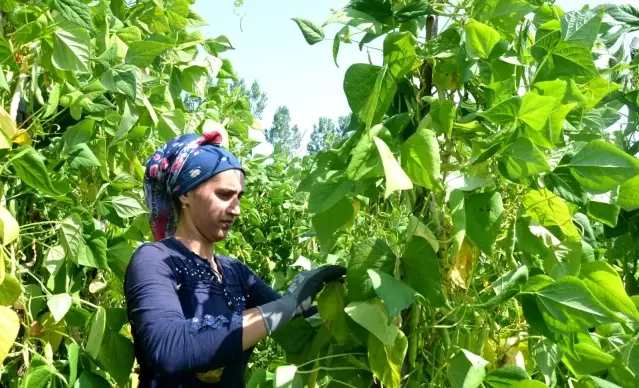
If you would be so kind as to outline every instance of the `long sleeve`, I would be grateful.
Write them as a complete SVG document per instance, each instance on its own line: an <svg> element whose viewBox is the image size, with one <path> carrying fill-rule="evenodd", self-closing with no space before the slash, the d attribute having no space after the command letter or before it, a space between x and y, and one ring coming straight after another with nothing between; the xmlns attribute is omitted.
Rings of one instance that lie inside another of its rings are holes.
<svg viewBox="0 0 639 388"><path fill-rule="evenodd" d="M234 362L242 362L242 316L236 313L214 317L210 319L185 319L177 293L177 281L169 263L170 258L168 251L156 245L148 244L137 249L128 267L124 285L129 319L134 327L136 338L141 344L147 360L152 364L158 374L175 374L185 372L198 372L218 368Z"/></svg>
<svg viewBox="0 0 639 388"><path fill-rule="evenodd" d="M243 268L247 285L249 289L249 302L247 306L248 308L252 308L266 304L282 297L279 293L274 290L268 285L256 274L247 266L238 262ZM302 314L305 317L309 317L317 313L317 308L313 306Z"/></svg>

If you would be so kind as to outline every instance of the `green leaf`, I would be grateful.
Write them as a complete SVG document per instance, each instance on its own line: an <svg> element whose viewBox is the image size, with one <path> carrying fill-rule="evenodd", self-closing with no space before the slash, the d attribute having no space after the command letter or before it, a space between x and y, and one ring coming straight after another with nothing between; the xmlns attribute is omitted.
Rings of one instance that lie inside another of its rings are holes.
<svg viewBox="0 0 639 388"><path fill-rule="evenodd" d="M332 248L333 242L332 238L333 234L352 219L354 215L354 209L350 200L343 196L340 200L327 210L325 212L314 215L312 219L312 224L317 234L322 251L327 252Z"/></svg>
<svg viewBox="0 0 639 388"><path fill-rule="evenodd" d="M448 377L452 388L476 388L480 386L486 375L486 366L489 362L465 349L461 349L448 363Z"/></svg>
<svg viewBox="0 0 639 388"><path fill-rule="evenodd" d="M212 39L207 39L204 44L204 47L208 50L211 55L217 55L228 50L235 50L228 38L224 35L221 35L216 38Z"/></svg>
<svg viewBox="0 0 639 388"><path fill-rule="evenodd" d="M59 294L48 297L47 301L47 305L51 313L54 318L56 323L62 320L68 311L71 306L72 302L72 296L66 293L62 293L64 294Z"/></svg>
<svg viewBox="0 0 639 388"><path fill-rule="evenodd" d="M615 199L609 194L605 194L605 193L590 199L587 206L587 215L592 219L607 225L613 228L617 225L619 213L621 208L617 204Z"/></svg>
<svg viewBox="0 0 639 388"><path fill-rule="evenodd" d="M390 319L394 318L408 306L413 303L418 295L416 291L406 284L386 273L372 268L367 271L377 295L382 302Z"/></svg>
<svg viewBox="0 0 639 388"><path fill-rule="evenodd" d="M111 91L123 94L132 100L136 100L136 78L135 67L126 65L121 68L114 68L110 69L101 76L100 80L107 89Z"/></svg>
<svg viewBox="0 0 639 388"><path fill-rule="evenodd" d="M501 195L497 192L483 192L485 193L467 194L465 198L466 233L468 238L485 253L489 256L493 256L493 247L497 237L501 230L501 224L503 217L504 209Z"/></svg>
<svg viewBox="0 0 639 388"><path fill-rule="evenodd" d="M604 9L583 9L578 11L569 12L565 14L560 18L561 28L561 36L564 41L584 46L590 49L594 43L599 32L604 13Z"/></svg>
<svg viewBox="0 0 639 388"><path fill-rule="evenodd" d="M72 148L69 152L69 157L68 159L71 169L98 167L101 165L97 158L86 143L78 144Z"/></svg>
<svg viewBox="0 0 639 388"><path fill-rule="evenodd" d="M148 40L132 42L131 41L125 58L125 62L130 65L136 66L142 68L150 66L157 56L161 54L168 49L172 47L172 44L163 42Z"/></svg>
<svg viewBox="0 0 639 388"><path fill-rule="evenodd" d="M85 348L90 357L92 357L95 361L98 358L103 339L106 326L106 311L103 307L99 306L93 316L91 325Z"/></svg>
<svg viewBox="0 0 639 388"><path fill-rule="evenodd" d="M297 373L297 365L284 365L276 367L273 379L273 388L303 388L303 383L301 377Z"/></svg>
<svg viewBox="0 0 639 388"><path fill-rule="evenodd" d="M349 331L346 321L346 315L344 311L345 305L346 290L342 284L338 282L332 282L327 285L319 296L317 301L318 305L318 310L323 323L331 334L338 344L343 345L348 341Z"/></svg>
<svg viewBox="0 0 639 388"><path fill-rule="evenodd" d="M139 201L131 196L127 195L119 195L112 198L111 201L116 212L120 217L125 218L129 218L134 217L141 214L145 214L147 211L140 203Z"/></svg>
<svg viewBox="0 0 639 388"><path fill-rule="evenodd" d="M72 25L64 24L65 29L59 27L54 33L54 38L53 51L51 59L54 66L59 69L65 71L72 71L84 73L90 72L89 62L90 58L90 37L89 33L86 29Z"/></svg>
<svg viewBox="0 0 639 388"><path fill-rule="evenodd" d="M498 32L489 26L473 19L470 19L464 27L464 39L466 52L471 59L488 59L491 52L497 43L501 40L499 32Z"/></svg>
<svg viewBox="0 0 639 388"><path fill-rule="evenodd" d="M142 40L141 30L136 26L128 26L130 27L125 27L117 31L116 34L124 43L128 45L135 42Z"/></svg>
<svg viewBox="0 0 639 388"><path fill-rule="evenodd" d="M370 299L376 295L373 285L368 274L368 269L376 269L391 274L395 266L396 256L383 240L368 239L354 246L351 257L348 263L348 271L346 277L348 289L348 295L349 299L354 301Z"/></svg>
<svg viewBox="0 0 639 388"><path fill-rule="evenodd" d="M529 271L527 266L524 265L499 277L492 285L493 290L497 294L479 307L491 309L499 305L518 294L528 281Z"/></svg>
<svg viewBox="0 0 639 388"><path fill-rule="evenodd" d="M433 128L438 135L443 133L450 138L454 124L456 113L455 104L449 100L445 100L439 103L432 103L431 108L430 115L432 119L432 124Z"/></svg>
<svg viewBox="0 0 639 388"><path fill-rule="evenodd" d="M400 388L402 379L401 369L408 347L408 341L403 332L399 331L393 344L387 345L381 342L376 336L369 334L367 343L368 353L368 359L370 368L374 375L385 387L392 388Z"/></svg>
<svg viewBox="0 0 639 388"><path fill-rule="evenodd" d="M523 205L527 214L533 219L541 225L545 227L555 226L559 227L564 234L568 237L580 238L580 233L572 222L572 217L569 208L563 200L545 188L538 190L529 190L524 197L523 201Z"/></svg>
<svg viewBox="0 0 639 388"><path fill-rule="evenodd" d="M206 91L208 84L210 75L208 70L206 68L199 66L191 66L183 70L182 75L182 86L184 90L193 94L199 97L205 97Z"/></svg>
<svg viewBox="0 0 639 388"><path fill-rule="evenodd" d="M567 241L559 245L551 247L548 254L543 263L543 268L546 273L547 274L554 279L557 280L565 276L578 276L581 266L582 247L581 242Z"/></svg>
<svg viewBox="0 0 639 388"><path fill-rule="evenodd" d="M183 111L179 109L174 110L165 112L160 115L160 121L158 126L157 131L161 139L165 141L168 141L182 134L186 124L185 116Z"/></svg>
<svg viewBox="0 0 639 388"><path fill-rule="evenodd" d="M88 5L79 0L55 0L54 2L55 10L64 18L70 22L74 23L79 26L88 30L93 30L93 24L90 10Z"/></svg>
<svg viewBox="0 0 639 388"><path fill-rule="evenodd" d="M80 387L103 388L107 388L111 387L108 381L103 377L93 373L87 370L83 370L77 382L77 386Z"/></svg>
<svg viewBox="0 0 639 388"><path fill-rule="evenodd" d="M391 151L383 140L375 136L373 139L376 145L380 155L385 173L386 186L385 191L385 199L389 197L393 192L403 190L408 190L413 188L411 180L402 169L400 165L395 158Z"/></svg>
<svg viewBox="0 0 639 388"><path fill-rule="evenodd" d="M365 123L368 128L379 122L388 109L396 92L397 86L395 81L386 68L367 64L354 64L349 67L346 72L344 78L344 91L346 95L348 103L354 113Z"/></svg>
<svg viewBox="0 0 639 388"><path fill-rule="evenodd" d="M397 81L411 72L422 63L416 57L415 47L418 40L409 32L392 32L387 35L384 41L383 46L384 63L388 68L390 72Z"/></svg>
<svg viewBox="0 0 639 388"><path fill-rule="evenodd" d="M32 187L46 195L53 196L58 196L59 194L52 184L46 167L41 157L36 150L29 146L24 146L17 150L16 154L22 155L19 158L13 161L12 166L22 181L24 183Z"/></svg>
<svg viewBox="0 0 639 388"><path fill-rule="evenodd" d="M322 27L317 25L311 21L306 19L298 18L291 18L297 24L301 31L307 43L310 45L323 41L325 37Z"/></svg>
<svg viewBox="0 0 639 388"><path fill-rule="evenodd" d="M423 296L431 307L439 307L445 305L445 299L442 290L440 273L439 260L437 255L427 240L419 236L413 236L410 242L406 245L402 259L407 284Z"/></svg>
<svg viewBox="0 0 639 388"><path fill-rule="evenodd" d="M98 361L103 365L105 369L113 378L117 382L119 386L126 386L129 380L132 370L135 358L133 344L129 339L122 334L113 330L107 329L104 333L99 351Z"/></svg>
<svg viewBox="0 0 639 388"><path fill-rule="evenodd" d="M509 388L520 381L530 380L530 376L520 367L515 365L508 365L490 372L487 374L484 380L485 383L494 388Z"/></svg>
<svg viewBox="0 0 639 388"><path fill-rule="evenodd" d="M19 236L20 231L20 227L18 223L13 216L4 206L0 206L0 236L2 239L2 245L5 246L16 240ZM4 260L3 259L0 254L0 260ZM0 276L0 285L2 281Z"/></svg>
<svg viewBox="0 0 639 388"><path fill-rule="evenodd" d="M345 172L348 179L355 180L361 180L366 178L383 176L384 172L383 167L380 162L380 157L372 137L376 136L391 141L391 135L388 129L382 125L379 124L372 127L369 132L363 134L351 152L352 156Z"/></svg>
<svg viewBox="0 0 639 388"><path fill-rule="evenodd" d="M553 343L547 338L543 338L533 345L531 352L534 358L538 368L544 377L546 384L550 385L555 377L555 370L559 363L563 355L563 351L559 347L559 346Z"/></svg>
<svg viewBox="0 0 639 388"><path fill-rule="evenodd" d="M586 206L588 200L588 196L581 186L565 168L557 168L553 173L544 175L544 183L548 189L549 189L555 194L568 201L581 206Z"/></svg>
<svg viewBox="0 0 639 388"><path fill-rule="evenodd" d="M20 282L17 278L10 274L6 274L4 280L0 285L0 306L11 306L19 298L22 293L22 287ZM4 258L0 259L4 261Z"/></svg>
<svg viewBox="0 0 639 388"><path fill-rule="evenodd" d="M634 7L630 4L615 4L611 3L599 6L604 8L607 14L614 19L619 22L627 24L630 30L630 31L634 31L639 30L639 9Z"/></svg>
<svg viewBox="0 0 639 388"><path fill-rule="evenodd" d="M376 299L365 301L351 302L345 309L346 314L350 316L354 321L366 329L381 341L385 345L389 346L394 344L397 336L400 331L398 327L389 323L389 319L380 300Z"/></svg>
<svg viewBox="0 0 639 388"><path fill-rule="evenodd" d="M509 125L516 122L521 103L521 97L516 96L505 100L487 111L479 113L480 115L494 124L502 126Z"/></svg>
<svg viewBox="0 0 639 388"><path fill-rule="evenodd" d="M78 259L84 248L84 240L82 234L83 230L82 221L79 215L74 213L61 222L60 227L60 238L67 254L74 262L78 263Z"/></svg>
<svg viewBox="0 0 639 388"><path fill-rule="evenodd" d="M71 149L78 145L86 143L90 141L93 135L94 130L95 120L90 118L87 118L72 126L68 127L62 136L65 144L65 149Z"/></svg>
<svg viewBox="0 0 639 388"><path fill-rule="evenodd" d="M122 119L118 125L118 129L111 142L111 146L116 143L125 137L138 121L139 116L136 109L134 104L129 101L124 101L124 109Z"/></svg>
<svg viewBox="0 0 639 388"><path fill-rule="evenodd" d="M618 203L620 207L627 211L631 211L635 210L639 208L639 175L631 178L620 185L618 197Z"/></svg>
<svg viewBox="0 0 639 388"><path fill-rule="evenodd" d="M323 25L324 26L335 23L347 25L354 27L362 31L369 33L374 36L377 36L382 33L383 28L381 23L374 17L367 13L351 8L343 8L342 10L335 12L333 16L326 21Z"/></svg>
<svg viewBox="0 0 639 388"><path fill-rule="evenodd" d="M17 337L20 327L20 321L18 315L8 307L0 306L0 332L4 333L0 337L0 364L4 361L7 355L12 347L14 342Z"/></svg>
<svg viewBox="0 0 639 388"><path fill-rule="evenodd" d="M618 320L613 313L595 298L581 280L571 276L565 276L555 282L549 284L536 291L537 303L545 322L556 332L564 334L575 333L601 324L612 323Z"/></svg>
<svg viewBox="0 0 639 388"><path fill-rule="evenodd" d="M583 375L594 374L608 370L615 361L615 357L605 352L601 349L592 344L580 342L574 345L574 355L570 352L566 352L562 360L565 365L578 377Z"/></svg>
<svg viewBox="0 0 639 388"><path fill-rule="evenodd" d="M49 97L46 104L46 109L43 118L48 118L56 112L59 102L60 95L61 89L60 85L56 83L53 86L49 94Z"/></svg>
<svg viewBox="0 0 639 388"><path fill-rule="evenodd" d="M522 98L518 114L518 119L528 125L535 130L538 131L542 130L546 124L549 116L554 109L557 101L554 97L546 96L541 96L533 92L527 92Z"/></svg>
<svg viewBox="0 0 639 388"><path fill-rule="evenodd" d="M175 0L172 5L172 6L166 9L165 13L171 30L178 30L182 29L187 26L188 22L189 22L188 18L190 14L190 5L191 3L187 0Z"/></svg>
<svg viewBox="0 0 639 388"><path fill-rule="evenodd" d="M434 14L435 12L430 6L429 2L425 0L416 0L409 3L403 7L398 10L395 14L396 20L400 23L404 23L411 20L418 18L425 15Z"/></svg>
<svg viewBox="0 0 639 388"><path fill-rule="evenodd" d="M43 361L40 355L35 355L40 358L39 362L34 360L32 361L28 371L22 382L22 387L29 388L44 388L48 386L51 381L53 377L57 372L54 366L50 365ZM39 363L41 365L36 365Z"/></svg>
<svg viewBox="0 0 639 388"><path fill-rule="evenodd" d="M627 180L639 174L639 160L625 153L614 145L602 140L593 140L586 145L575 155L570 163L570 168L573 175L578 182L585 188L597 192L605 192L610 190Z"/></svg>
<svg viewBox="0 0 639 388"><path fill-rule="evenodd" d="M309 196L308 205L309 212L313 214L317 214L325 212L344 198L347 194L351 193L355 183L351 181L339 182L334 182L328 181L326 182L319 182L313 185Z"/></svg>
<svg viewBox="0 0 639 388"><path fill-rule="evenodd" d="M549 171L551 169L543 153L527 138L519 137L516 141L506 148L502 153L502 157L499 161L499 166L500 170L507 178L516 182L526 177Z"/></svg>
<svg viewBox="0 0 639 388"><path fill-rule="evenodd" d="M623 282L619 275L611 265L604 261L583 263L579 277L594 296L604 305L625 320L629 319L635 321L639 321L639 313L637 308L628 295L625 290Z"/></svg>
<svg viewBox="0 0 639 388"><path fill-rule="evenodd" d="M435 133L429 129L424 128L419 130L408 138L402 145L402 166L413 183L431 189L441 189L442 185L441 183L440 168L441 162L440 158L439 145Z"/></svg>

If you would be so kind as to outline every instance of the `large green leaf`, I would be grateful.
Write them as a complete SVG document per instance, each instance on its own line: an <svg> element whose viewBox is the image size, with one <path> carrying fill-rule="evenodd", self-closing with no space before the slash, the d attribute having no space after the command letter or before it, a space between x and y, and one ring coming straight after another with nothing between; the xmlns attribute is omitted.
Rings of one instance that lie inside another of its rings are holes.
<svg viewBox="0 0 639 388"><path fill-rule="evenodd" d="M114 68L110 69L102 75L100 79L102 83L108 90L123 94L132 100L136 100L136 67L126 65L120 68Z"/></svg>
<svg viewBox="0 0 639 388"><path fill-rule="evenodd" d="M406 284L386 273L375 269L370 269L367 271L377 295L383 303L390 319L394 318L408 306L413 303L418 295L416 291Z"/></svg>
<svg viewBox="0 0 639 388"><path fill-rule="evenodd" d="M467 194L465 198L466 233L469 239L487 255L492 256L495 241L500 232L504 210L502 198L499 192L486 192L482 193Z"/></svg>
<svg viewBox="0 0 639 388"><path fill-rule="evenodd" d="M396 92L397 86L395 81L386 67L381 67L365 64L353 64L346 72L344 79L344 89L349 105L354 113L358 115L361 120L369 128L380 121L388 109Z"/></svg>
<svg viewBox="0 0 639 388"><path fill-rule="evenodd" d="M363 134L351 152L352 157L345 171L348 178L352 180L361 180L365 178L383 176L384 172L380 159L379 153L372 137L378 137L391 142L391 135L389 131L385 126L379 124L372 127L369 132Z"/></svg>
<svg viewBox="0 0 639 388"><path fill-rule="evenodd" d="M620 207L627 211L631 211L635 210L639 208L639 174L621 184L619 188L618 203Z"/></svg>
<svg viewBox="0 0 639 388"><path fill-rule="evenodd" d="M157 128L158 133L161 139L168 141L182 134L186 125L186 121L183 110L178 109L173 110L165 112L160 115L160 119L159 124Z"/></svg>
<svg viewBox="0 0 639 388"><path fill-rule="evenodd" d="M533 92L527 92L522 98L518 114L518 119L528 125L535 130L538 131L542 130L546 124L549 116L554 109L557 101L554 97L546 96L541 96Z"/></svg>
<svg viewBox="0 0 639 388"><path fill-rule="evenodd" d="M484 380L490 387L497 388L509 388L511 387L520 381L531 380L525 370L515 365L508 365L495 370L487 374Z"/></svg>
<svg viewBox="0 0 639 388"><path fill-rule="evenodd" d="M528 138L520 137L502 152L502 157L499 162L500 171L509 179L516 181L529 176L538 174L549 171L550 167L544 155Z"/></svg>
<svg viewBox="0 0 639 388"><path fill-rule="evenodd" d="M156 57L168 49L172 47L172 44L158 41L145 40L143 41L138 41L130 43L126 56L125 61L127 64L139 67L147 67L154 61Z"/></svg>
<svg viewBox="0 0 639 388"><path fill-rule="evenodd" d="M616 4L610 3L601 5L605 9L607 14L614 19L619 22L625 23L629 27L630 31L639 30L639 8L636 8L632 5L630 3L626 4Z"/></svg>
<svg viewBox="0 0 639 388"><path fill-rule="evenodd" d="M388 198L393 192L401 190L408 190L413 188L412 182L403 170L386 143L381 139L375 136L373 139L376 145L381 158L385 173L386 183L385 194L385 198Z"/></svg>
<svg viewBox="0 0 639 388"><path fill-rule="evenodd" d="M351 302L344 310L353 320L366 329L385 345L393 345L400 330L397 326L389 323L389 318L385 311L382 302L377 299L373 299L366 301Z"/></svg>
<svg viewBox="0 0 639 388"><path fill-rule="evenodd" d="M175 0L171 6L166 9L165 13L168 21L168 25L171 30L178 30L182 29L187 26L189 20L188 18L190 14L190 5L191 3L187 0Z"/></svg>
<svg viewBox="0 0 639 388"><path fill-rule="evenodd" d="M559 279L565 276L578 276L581 266L582 247L581 242L566 241L566 242L550 248L548 256L544 260L543 265L544 271L555 280Z"/></svg>
<svg viewBox="0 0 639 388"><path fill-rule="evenodd" d="M408 341L403 332L399 331L392 345L387 345L381 342L376 336L369 334L367 344L369 365L374 375L385 387L394 388L400 388L402 379L401 369L408 347Z"/></svg>
<svg viewBox="0 0 639 388"><path fill-rule="evenodd" d="M481 116L487 119L494 124L503 126L512 124L516 122L522 101L521 97L515 96L503 101L497 105L492 107L487 111L479 113Z"/></svg>
<svg viewBox="0 0 639 388"><path fill-rule="evenodd" d="M72 148L69 152L68 162L71 169L85 168L98 167L101 165L99 161L86 143L78 144Z"/></svg>
<svg viewBox="0 0 639 388"><path fill-rule="evenodd" d="M566 352L562 360L567 367L577 376L592 374L596 374L600 372L606 371L611 367L615 360L614 356L605 352L595 344L585 343L580 342L574 345L574 352Z"/></svg>
<svg viewBox="0 0 639 388"><path fill-rule="evenodd" d="M106 326L106 312L104 308L99 305L96 311L93 316L85 348L88 354L95 360L98 358L102 344Z"/></svg>
<svg viewBox="0 0 639 388"><path fill-rule="evenodd" d="M276 367L274 374L272 388L302 388L303 384L301 376L297 374L297 365L284 365Z"/></svg>
<svg viewBox="0 0 639 388"><path fill-rule="evenodd" d="M79 215L74 213L62 221L60 225L60 238L65 251L72 261L78 263L79 257L84 254L84 240L82 234L83 230L82 221Z"/></svg>
<svg viewBox="0 0 639 388"><path fill-rule="evenodd" d="M524 197L523 201L523 205L527 214L542 226L546 227L555 226L559 227L564 234L568 237L580 238L579 232L572 222L572 217L569 208L562 199L545 188L538 190L529 190Z"/></svg>
<svg viewBox="0 0 639 388"><path fill-rule="evenodd" d="M147 211L140 203L137 199L129 195L119 195L111 198L111 202L116 212L120 217L125 218L129 218L134 217L138 215L146 213Z"/></svg>
<svg viewBox="0 0 639 388"><path fill-rule="evenodd" d="M402 145L402 166L406 173L415 184L431 189L437 189L441 188L440 166L441 162L440 157L439 146L435 132L426 128L419 130L408 138Z"/></svg>
<svg viewBox="0 0 639 388"><path fill-rule="evenodd" d="M94 132L95 120L91 118L87 118L74 125L67 128L63 134L62 138L65 144L65 149L71 149L76 146L82 144L86 143L90 141L92 137Z"/></svg>
<svg viewBox="0 0 639 388"><path fill-rule="evenodd" d="M54 2L55 8L62 17L71 22L79 26L88 30L93 30L93 22L91 16L91 12L88 5L79 0L55 0Z"/></svg>
<svg viewBox="0 0 639 388"><path fill-rule="evenodd" d="M321 213L314 215L312 219L312 223L318 237L321 249L326 252L330 250L333 244L333 234L352 219L355 211L351 202L347 197L343 197L327 210Z"/></svg>
<svg viewBox="0 0 639 388"><path fill-rule="evenodd" d="M489 26L473 19L470 19L464 27L464 39L466 52L471 59L487 59L495 46L500 40L500 34L495 30Z"/></svg>
<svg viewBox="0 0 639 388"><path fill-rule="evenodd" d="M444 305L445 299L442 291L439 262L437 255L428 241L420 236L413 236L410 242L406 245L402 259L407 284L413 289L422 295L431 306L436 307Z"/></svg>
<svg viewBox="0 0 639 388"><path fill-rule="evenodd" d="M350 300L365 300L374 297L376 294L367 271L370 269L376 269L391 274L395 266L396 256L387 244L382 240L369 239L356 245L348 263L348 271L346 276L348 291L348 296Z"/></svg>
<svg viewBox="0 0 639 388"><path fill-rule="evenodd" d="M384 62L395 79L400 79L409 73L421 64L417 59L415 49L417 39L409 32L394 32L387 35L384 41L383 47L384 57Z"/></svg>
<svg viewBox="0 0 639 388"><path fill-rule="evenodd" d="M310 213L315 214L323 213L331 208L351 192L354 186L354 182L349 181L341 182L334 182L329 181L325 182L320 182L316 183L312 186L308 201L308 208Z"/></svg>
<svg viewBox="0 0 639 388"><path fill-rule="evenodd" d="M557 332L566 334L578 332L600 324L617 322L619 319L611 311L595 298L581 280L571 276L566 276L545 286L535 292L538 306L546 323L551 328Z"/></svg>
<svg viewBox="0 0 639 388"><path fill-rule="evenodd" d="M301 31L307 43L311 45L322 41L325 37L322 27L315 24L312 21L300 18L293 18L292 20L297 24Z"/></svg>
<svg viewBox="0 0 639 388"><path fill-rule="evenodd" d="M595 41L599 32L604 13L604 9L585 9L577 11L569 12L563 15L560 20L561 26L561 34L562 38L565 42L569 42L591 48Z"/></svg>
<svg viewBox="0 0 639 388"><path fill-rule="evenodd" d="M46 195L53 196L57 196L59 194L52 184L46 167L41 157L36 150L29 146L23 146L18 153L20 157L12 162L12 166L22 181L26 184L32 187Z"/></svg>
<svg viewBox="0 0 639 388"><path fill-rule="evenodd" d="M340 283L336 282L332 282L326 286L318 298L318 310L323 323L329 331L338 344L344 345L348 341L349 331L346 321L346 316L344 311L346 291L344 286Z"/></svg>
<svg viewBox="0 0 639 388"><path fill-rule="evenodd" d="M74 71L84 73L88 73L90 70L89 64L90 56L90 36L88 31L84 28L65 23L63 28L58 28L54 33L54 37L53 52L51 60L54 66L63 71Z"/></svg>
<svg viewBox="0 0 639 388"><path fill-rule="evenodd" d="M553 343L548 338L543 338L532 346L531 352L540 371L544 377L545 382L550 385L555 377L555 370L562 357L563 353L559 346Z"/></svg>
<svg viewBox="0 0 639 388"><path fill-rule="evenodd" d="M587 189L597 192L606 192L621 184L625 181L639 174L639 160L625 153L614 145L602 140L593 140L584 146L572 159L570 163L571 172L577 181Z"/></svg>
<svg viewBox="0 0 639 388"><path fill-rule="evenodd" d="M635 305L625 291L623 282L619 275L610 264L604 261L583 263L579 276L585 285L600 302L611 310L625 319L630 319L635 321L639 321L639 313Z"/></svg>
<svg viewBox="0 0 639 388"><path fill-rule="evenodd" d="M480 386L486 375L486 366L490 363L481 357L465 349L460 349L462 350L450 360L448 364L448 377L452 388L476 388Z"/></svg>
<svg viewBox="0 0 639 388"><path fill-rule="evenodd" d="M98 360L120 386L125 386L129 380L132 370L135 358L133 344L129 339L122 334L116 331L107 329L105 330L99 352Z"/></svg>

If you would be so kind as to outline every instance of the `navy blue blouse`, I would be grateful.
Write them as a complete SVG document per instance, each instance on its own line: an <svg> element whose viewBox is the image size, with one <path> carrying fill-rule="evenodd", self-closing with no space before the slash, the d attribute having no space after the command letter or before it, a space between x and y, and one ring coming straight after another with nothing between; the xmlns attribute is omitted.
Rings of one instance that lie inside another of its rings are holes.
<svg viewBox="0 0 639 388"><path fill-rule="evenodd" d="M223 256L214 256L223 279L217 276L208 262L191 251L176 238L168 238L158 242L143 244L135 252L128 266L124 284L128 315L132 328L136 357L140 366L139 387L243 387L245 368L253 349L242 351L242 311L279 299L280 295L263 282L256 274L240 261Z"/></svg>

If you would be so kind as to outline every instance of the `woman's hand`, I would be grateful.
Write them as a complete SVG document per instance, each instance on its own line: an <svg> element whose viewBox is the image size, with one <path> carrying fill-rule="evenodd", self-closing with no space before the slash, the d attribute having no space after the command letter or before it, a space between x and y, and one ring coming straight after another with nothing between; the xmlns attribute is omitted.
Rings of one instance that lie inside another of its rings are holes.
<svg viewBox="0 0 639 388"><path fill-rule="evenodd" d="M297 274L289 288L282 298L258 307L262 315L267 331L270 334L298 315L309 309L316 296L323 288L325 284L339 279L347 273L345 267L334 265L326 265L310 271L305 271Z"/></svg>

